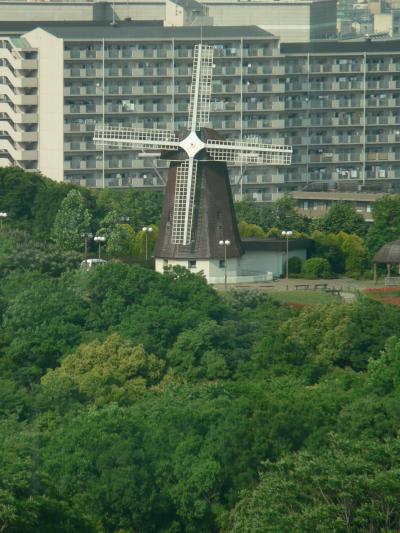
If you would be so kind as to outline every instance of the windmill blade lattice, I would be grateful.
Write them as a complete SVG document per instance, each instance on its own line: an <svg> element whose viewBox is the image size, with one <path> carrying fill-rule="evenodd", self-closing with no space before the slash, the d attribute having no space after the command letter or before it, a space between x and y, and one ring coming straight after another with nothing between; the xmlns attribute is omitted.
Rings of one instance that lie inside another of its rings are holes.
<svg viewBox="0 0 400 533"><path fill-rule="evenodd" d="M189 109L188 128L191 131L195 131L209 122L210 107L212 86L213 54L213 46L201 44L194 47L194 55Z"/></svg>
<svg viewBox="0 0 400 533"><path fill-rule="evenodd" d="M136 129L112 126L100 124L96 126L94 134L94 142L101 146L110 146L131 148L144 149L148 148L162 150L177 150L179 147L179 139L174 133L167 130L145 129Z"/></svg>
<svg viewBox="0 0 400 533"><path fill-rule="evenodd" d="M208 155L211 160L215 161L250 164L291 165L292 150L292 146L282 145L272 145L242 141L230 141L214 140L208 139L205 145Z"/></svg>
<svg viewBox="0 0 400 533"><path fill-rule="evenodd" d="M191 236L193 219L195 191L196 187L197 165L197 160L190 158L181 163L177 168L176 179L173 217L172 224L172 243L177 244L188 245L191 241Z"/></svg>

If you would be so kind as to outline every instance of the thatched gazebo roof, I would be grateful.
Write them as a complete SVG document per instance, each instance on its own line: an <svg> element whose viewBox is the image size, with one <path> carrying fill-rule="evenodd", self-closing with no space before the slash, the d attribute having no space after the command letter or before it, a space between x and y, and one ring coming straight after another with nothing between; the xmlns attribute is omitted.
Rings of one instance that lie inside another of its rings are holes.
<svg viewBox="0 0 400 533"><path fill-rule="evenodd" d="M400 264L400 240L396 240L386 244L377 252L373 259L373 263L396 264Z"/></svg>

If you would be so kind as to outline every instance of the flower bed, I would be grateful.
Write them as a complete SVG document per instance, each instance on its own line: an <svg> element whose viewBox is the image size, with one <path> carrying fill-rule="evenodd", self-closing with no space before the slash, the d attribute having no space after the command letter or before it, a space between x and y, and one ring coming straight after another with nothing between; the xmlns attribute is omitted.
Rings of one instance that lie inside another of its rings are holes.
<svg viewBox="0 0 400 533"><path fill-rule="evenodd" d="M383 303L388 304L400 306L400 289L389 287L382 288L369 288L364 290L364 292L374 299Z"/></svg>

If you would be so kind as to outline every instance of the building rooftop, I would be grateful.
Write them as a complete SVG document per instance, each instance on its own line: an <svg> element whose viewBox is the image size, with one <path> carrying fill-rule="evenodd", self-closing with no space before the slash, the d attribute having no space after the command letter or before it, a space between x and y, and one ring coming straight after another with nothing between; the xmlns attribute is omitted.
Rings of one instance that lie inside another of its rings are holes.
<svg viewBox="0 0 400 533"><path fill-rule="evenodd" d="M212 26L167 27L155 25L139 25L128 22L117 22L117 25L111 25L103 22L101 25L94 25L90 23L83 26L77 26L73 23L62 26L49 26L45 24L40 24L41 28L58 37L69 40L113 39L118 40L134 39L141 40L168 39L173 38L194 40L202 38L207 39L235 39L243 37L252 38L262 38L271 37L276 38L272 34L256 26Z"/></svg>
<svg viewBox="0 0 400 533"><path fill-rule="evenodd" d="M70 21L44 22L4 22L0 23L0 35L19 35L40 28L58 37L68 40L90 40L94 39L119 40L127 40L132 39L141 40L168 39L173 38L194 40L202 38L207 39L222 39L255 38L278 38L257 26L214 26L164 27L160 21L117 21L116 26L104 21L98 22L87 21L83 22Z"/></svg>
<svg viewBox="0 0 400 533"><path fill-rule="evenodd" d="M286 239L276 239L242 238L242 244L245 251L259 251L284 252L286 249ZM289 239L288 245L290 250L294 250L305 249L311 246L311 241L303 238L297 239Z"/></svg>
<svg viewBox="0 0 400 533"><path fill-rule="evenodd" d="M400 264L400 240L396 240L386 244L380 249L374 257L373 260L374 263L395 264Z"/></svg>
<svg viewBox="0 0 400 533"><path fill-rule="evenodd" d="M298 191L294 191L290 193L292 197L299 200L328 200L337 201L358 202L356 201L365 202L374 202L386 195L384 193L344 192L318 192Z"/></svg>
<svg viewBox="0 0 400 533"><path fill-rule="evenodd" d="M283 54L303 54L310 53L321 54L358 53L369 52L374 53L396 51L400 51L400 39L386 39L384 40L375 40L371 41L365 40L350 41L342 40L344 41L329 40L294 43L281 43L280 49Z"/></svg>

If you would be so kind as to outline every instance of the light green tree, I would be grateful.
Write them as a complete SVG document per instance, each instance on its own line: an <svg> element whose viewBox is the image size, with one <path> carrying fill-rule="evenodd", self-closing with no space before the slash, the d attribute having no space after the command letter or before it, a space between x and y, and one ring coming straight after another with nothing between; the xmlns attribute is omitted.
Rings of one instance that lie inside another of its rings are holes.
<svg viewBox="0 0 400 533"><path fill-rule="evenodd" d="M249 223L243 220L238 223L238 227L240 235L243 238L265 238L265 234L262 228L256 224Z"/></svg>
<svg viewBox="0 0 400 533"><path fill-rule="evenodd" d="M158 233L158 228L155 224L151 225L152 231L150 232L138 231L135 236L134 241L133 249L133 253L136 257L144 259L146 256L146 238L147 240L147 254L148 258L152 256L154 247L157 239Z"/></svg>
<svg viewBox="0 0 400 533"><path fill-rule="evenodd" d="M132 227L129 223L129 217L123 217L115 210L110 210L101 222L101 228L97 233L106 237L106 247L108 255L116 256L127 255L132 255L135 243L135 233Z"/></svg>
<svg viewBox="0 0 400 533"><path fill-rule="evenodd" d="M92 215L87 208L82 194L78 190L72 189L62 202L59 210L56 216L52 230L52 238L55 243L62 248L66 249L75 250L79 249L82 245L82 234L87 233L90 229L92 219Z"/></svg>
<svg viewBox="0 0 400 533"><path fill-rule="evenodd" d="M135 346L132 342L123 339L116 334L112 334L103 342L96 340L88 344L81 345L76 351L68 355L57 369L51 370L42 378L41 393L42 399L63 410L68 403L77 400L81 403L94 403L98 405L104 405L111 402L116 402L122 404L130 403L138 399L145 392L146 388L159 383L163 374L164 362L153 355L146 353L142 346Z"/></svg>

